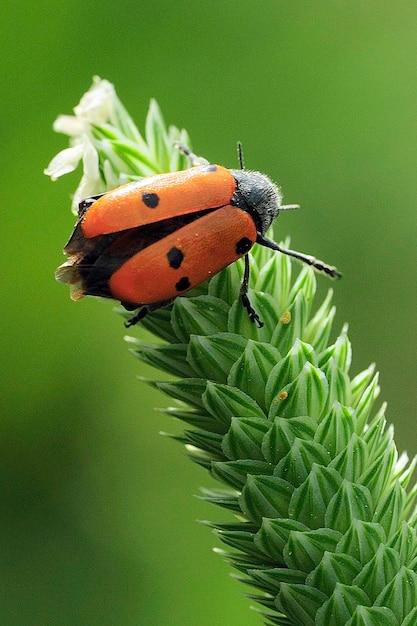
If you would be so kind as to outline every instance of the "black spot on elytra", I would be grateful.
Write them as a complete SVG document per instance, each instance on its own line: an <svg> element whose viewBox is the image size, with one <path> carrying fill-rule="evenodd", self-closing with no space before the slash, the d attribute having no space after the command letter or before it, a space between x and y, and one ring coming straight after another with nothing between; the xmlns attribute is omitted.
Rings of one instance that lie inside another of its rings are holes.
<svg viewBox="0 0 417 626"><path fill-rule="evenodd" d="M253 242L248 238L244 237L238 241L236 245L236 254L241 255L242 255L248 252L251 248L253 244Z"/></svg>
<svg viewBox="0 0 417 626"><path fill-rule="evenodd" d="M158 194L151 192L143 192L142 195L142 200L145 205L149 208L155 208L158 206L159 202L159 198Z"/></svg>
<svg viewBox="0 0 417 626"><path fill-rule="evenodd" d="M217 166L213 164L209 164L202 167L202 171L208 173L217 171Z"/></svg>
<svg viewBox="0 0 417 626"><path fill-rule="evenodd" d="M174 269L179 269L181 265L184 258L184 253L183 255L182 251L175 247L172 247L167 254L168 262L170 267Z"/></svg>
<svg viewBox="0 0 417 626"><path fill-rule="evenodd" d="M191 287L189 279L187 276L184 276L177 282L175 286L177 291L183 291Z"/></svg>

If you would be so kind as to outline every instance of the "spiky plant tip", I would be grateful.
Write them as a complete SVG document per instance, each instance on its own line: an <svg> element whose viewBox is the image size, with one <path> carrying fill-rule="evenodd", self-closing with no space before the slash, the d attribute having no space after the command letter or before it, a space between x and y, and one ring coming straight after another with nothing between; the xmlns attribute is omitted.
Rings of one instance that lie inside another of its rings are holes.
<svg viewBox="0 0 417 626"><path fill-rule="evenodd" d="M314 306L315 274L305 267L293 278L293 265L286 256L255 246L251 255L250 300L264 322L262 329L251 323L238 298L242 267L239 261L173 304L148 315L140 325L158 337L157 343L128 336L129 350L140 360L172 376L170 380L149 381L155 387L172 398L176 405L163 411L188 425L178 440L186 446L188 457L208 470L225 488L202 490L202 498L233 513L236 520L229 523L206 522L228 549L218 551L239 573L238 579L257 589L252 598L264 608L260 611L267 624L307 626L412 626L417 624L417 554L415 486L409 488L415 461L397 453L391 427L386 427L385 406L374 408L379 393L378 378L373 366L353 377L350 373L352 354L346 325L334 341L331 337L335 313L331 290L319 306ZM109 83L96 79L91 92L75 110L75 120L81 123L82 133L76 135L74 121L59 128L71 136L71 146L46 171L56 177L75 167L77 155L83 160L84 174L76 196L98 193L135 177L187 166L173 144L177 140L189 143L185 132L165 125L156 101L151 102L143 139Z"/></svg>

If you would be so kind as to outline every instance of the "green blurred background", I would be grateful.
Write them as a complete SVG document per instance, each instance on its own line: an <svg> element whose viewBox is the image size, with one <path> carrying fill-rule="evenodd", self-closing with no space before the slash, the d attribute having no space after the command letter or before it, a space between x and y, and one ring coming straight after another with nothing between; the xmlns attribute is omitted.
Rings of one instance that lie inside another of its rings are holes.
<svg viewBox="0 0 417 626"><path fill-rule="evenodd" d="M123 324L108 302L87 299L74 305L66 288L54 282L53 270L63 259L61 250L73 224L68 197L78 182L79 172L53 184L41 172L52 156L68 144L50 128L58 113L69 113L96 74L111 81L141 129L150 96L156 97L168 122L188 129L197 153L233 168L236 164L236 140L243 141L247 166L266 172L284 187L285 201L301 203L303 210L281 216L276 235L291 235L294 247L339 265L345 278L334 287L338 312L336 329L349 320L354 353L354 374L375 360L381 373L382 398L389 401L388 417L395 424L397 447L416 453L416 328L415 321L417 252L416 187L417 145L417 4L413 1L304 1L242 0L99 2L87 0L20 2L2 1L1 50L1 140L2 370L0 441L0 624L10 626L183 626L188 624L237 626L261 623L224 563L211 550L217 541L195 519L222 519L225 515L194 497L200 485L212 486L210 478L184 458L183 449L157 433L178 428L168 418L153 411L153 406L166 406L166 399L136 380L135 376L151 374L127 353ZM323 295L329 284L320 278L320 290Z"/></svg>

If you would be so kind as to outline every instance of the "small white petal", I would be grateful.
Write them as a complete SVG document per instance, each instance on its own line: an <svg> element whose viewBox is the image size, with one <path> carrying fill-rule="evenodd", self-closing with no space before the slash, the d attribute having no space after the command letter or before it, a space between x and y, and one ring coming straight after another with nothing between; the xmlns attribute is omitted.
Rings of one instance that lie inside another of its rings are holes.
<svg viewBox="0 0 417 626"><path fill-rule="evenodd" d="M78 212L79 203L83 200L87 198L101 193L99 186L99 181L94 181L83 176L73 196L71 210L77 216Z"/></svg>
<svg viewBox="0 0 417 626"><path fill-rule="evenodd" d="M99 158L98 153L96 149L90 141L86 141L84 144L83 161L83 167L84 175L88 178L92 180L96 180L100 178L99 165Z"/></svg>
<svg viewBox="0 0 417 626"><path fill-rule="evenodd" d="M55 156L44 171L46 175L50 176L53 181L57 180L60 177L75 170L83 157L84 151L84 145L80 144L70 148L64 149Z"/></svg>
<svg viewBox="0 0 417 626"><path fill-rule="evenodd" d="M102 165L103 167L103 172L104 178L106 182L106 187L110 190L120 186L120 182L119 175L116 174L109 160L105 159Z"/></svg>
<svg viewBox="0 0 417 626"><path fill-rule="evenodd" d="M83 157L83 175L72 200L72 209L73 213L78 214L78 207L80 202L87 197L96 195L102 193L106 190L100 176L99 163L99 159L98 154L93 145L88 142L85 146Z"/></svg>
<svg viewBox="0 0 417 626"><path fill-rule="evenodd" d="M53 131L61 133L74 137L78 136L84 133L88 130L88 125L85 120L83 120L74 116L66 115L60 115L55 121L53 125Z"/></svg>
<svg viewBox="0 0 417 626"><path fill-rule="evenodd" d="M74 109L76 117L85 120L91 124L100 124L108 121L111 114L114 108L116 96L114 87L108 80L102 80L98 77L94 77L92 87L82 97L79 104Z"/></svg>

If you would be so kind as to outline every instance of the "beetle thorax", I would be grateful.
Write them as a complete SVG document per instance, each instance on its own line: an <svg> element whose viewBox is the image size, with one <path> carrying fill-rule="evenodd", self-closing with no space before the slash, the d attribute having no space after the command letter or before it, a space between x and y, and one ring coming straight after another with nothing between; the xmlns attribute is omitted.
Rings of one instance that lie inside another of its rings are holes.
<svg viewBox="0 0 417 626"><path fill-rule="evenodd" d="M261 234L265 234L274 219L278 216L280 207L282 202L282 195L278 186L273 183L269 177L257 171L239 170L230 170L236 181L236 189L232 201L235 205L251 214L256 224L257 229Z"/></svg>

